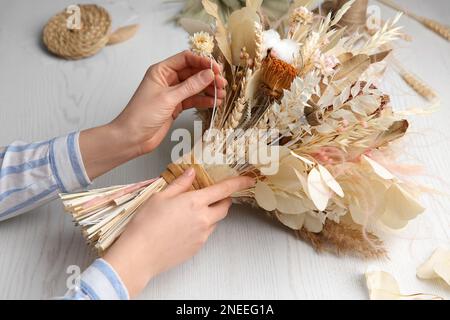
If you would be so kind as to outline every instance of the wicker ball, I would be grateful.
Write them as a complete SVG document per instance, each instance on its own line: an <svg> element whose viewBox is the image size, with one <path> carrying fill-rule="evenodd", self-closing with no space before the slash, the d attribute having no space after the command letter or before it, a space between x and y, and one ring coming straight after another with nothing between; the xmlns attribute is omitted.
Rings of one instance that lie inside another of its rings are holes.
<svg viewBox="0 0 450 320"><path fill-rule="evenodd" d="M65 11L61 12L50 19L44 28L43 33L43 42L50 52L58 56L68 59L80 59L94 55L108 43L111 24L111 19L109 13L103 8L96 5L89 4L87 5L79 5L80 9L81 29L67 29L67 20L70 14Z"/></svg>

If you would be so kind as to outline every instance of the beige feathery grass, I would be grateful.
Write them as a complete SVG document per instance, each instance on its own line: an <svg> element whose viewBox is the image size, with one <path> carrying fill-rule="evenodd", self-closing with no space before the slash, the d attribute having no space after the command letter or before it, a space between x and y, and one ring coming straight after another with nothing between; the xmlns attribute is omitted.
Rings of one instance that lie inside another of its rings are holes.
<svg viewBox="0 0 450 320"><path fill-rule="evenodd" d="M364 230L362 226L342 222L338 223L327 220L323 227L322 231L319 233L310 232L303 228L299 230L295 230L295 234L301 239L311 244L316 251L321 252L327 251L339 255L355 255L366 259L387 258L387 252L383 245L383 241L374 234ZM233 199L237 203L250 205L254 207L258 207L256 200L249 198ZM272 218L277 219L275 214L266 211L267 215Z"/></svg>
<svg viewBox="0 0 450 320"><path fill-rule="evenodd" d="M338 255L345 254L353 254L366 259L371 259L387 257L387 253L383 246L383 242L375 235L369 232L364 232L361 227L354 226L344 223L337 223L327 220L321 233L312 233L303 228L295 233L302 239L310 243L318 252L326 251L334 253Z"/></svg>

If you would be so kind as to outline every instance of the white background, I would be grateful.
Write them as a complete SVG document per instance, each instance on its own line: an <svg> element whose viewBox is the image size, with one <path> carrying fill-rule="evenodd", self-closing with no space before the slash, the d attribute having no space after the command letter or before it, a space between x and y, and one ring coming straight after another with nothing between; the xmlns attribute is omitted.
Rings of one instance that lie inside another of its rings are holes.
<svg viewBox="0 0 450 320"><path fill-rule="evenodd" d="M105 49L95 57L77 62L60 60L46 53L40 42L42 27L51 16L73 2L69 0L12 1L0 0L0 146L15 140L35 141L102 124L112 119L125 106L148 66L187 47L187 35L167 20L176 13L179 5L146 0L91 1L105 6L112 14L115 26L135 22L141 25L139 33L129 42ZM229 216L218 228L201 252L186 263L152 280L140 297L148 299L218 299L222 298L277 299L364 299L368 298L363 274L368 267L389 270L397 278L404 293L427 292L450 298L450 289L439 281L423 281L416 278L415 269L439 245L450 246L450 202L448 196L430 195L422 200L428 210L401 233L384 236L391 260L379 261L365 261L355 258L316 253L309 245L301 241L256 210L240 206L233 207ZM0 224L0 298L44 299L65 294L66 267L73 264L86 268L95 257L85 244L78 229L74 227L68 214L64 213L58 200L36 210ZM421 163L428 169L420 181L448 194L450 146L448 129L450 116L450 44L409 18L405 17L400 21L413 39L413 43L401 42L396 55L402 63L428 82L440 95L442 102L440 110L432 115L411 117L411 131L403 146L407 160ZM153 153L126 164L96 181L94 187L137 181L158 175L170 161L171 142L166 141ZM389 73L384 86L397 108L427 105L412 93L395 74ZM397 0L415 12L445 23L450 19L450 1ZM193 113L186 113L176 123L176 127L192 127ZM381 6L384 19L394 16L394 11Z"/></svg>

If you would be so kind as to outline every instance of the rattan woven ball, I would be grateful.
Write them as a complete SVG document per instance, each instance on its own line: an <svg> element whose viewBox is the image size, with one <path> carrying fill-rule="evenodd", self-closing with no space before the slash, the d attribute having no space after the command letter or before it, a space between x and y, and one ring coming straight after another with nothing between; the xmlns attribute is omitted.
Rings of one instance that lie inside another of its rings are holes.
<svg viewBox="0 0 450 320"><path fill-rule="evenodd" d="M80 11L81 29L68 29L67 22L70 14L65 11L63 11L52 17L45 26L43 32L43 42L50 52L58 56L68 59L80 59L94 55L108 43L111 24L111 18L108 12L103 8L99 6L91 4L79 5Z"/></svg>

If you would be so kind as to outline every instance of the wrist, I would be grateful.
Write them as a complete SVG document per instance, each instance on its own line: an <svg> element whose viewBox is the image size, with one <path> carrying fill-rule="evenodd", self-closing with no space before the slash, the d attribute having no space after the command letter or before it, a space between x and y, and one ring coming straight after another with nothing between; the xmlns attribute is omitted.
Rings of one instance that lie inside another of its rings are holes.
<svg viewBox="0 0 450 320"><path fill-rule="evenodd" d="M125 127L113 121L103 126L108 133L111 138L111 142L116 150L121 153L121 157L128 159L125 161L131 160L138 157L142 155L140 146L140 142L138 138L135 134Z"/></svg>
<svg viewBox="0 0 450 320"><path fill-rule="evenodd" d="M122 145L131 152L133 153L134 157L138 157L146 154L154 150L154 146L150 143L151 141L152 134L147 132L149 130L143 129L141 125L132 123L129 118L125 120L120 116L114 120L106 125L114 134L119 140Z"/></svg>
<svg viewBox="0 0 450 320"><path fill-rule="evenodd" d="M113 124L108 124L106 125L85 130L80 133L79 143L84 165L89 178L92 180L101 175L126 162L139 156L140 155L138 147L127 139L127 134Z"/></svg>
<svg viewBox="0 0 450 320"><path fill-rule="evenodd" d="M146 286L154 276L154 273L149 268L149 263L146 261L148 257L148 253L143 255L141 251L134 246L130 247L129 243L120 242L120 238L119 241L110 248L103 257L104 260L108 262L119 276L126 288L131 298L135 298Z"/></svg>

